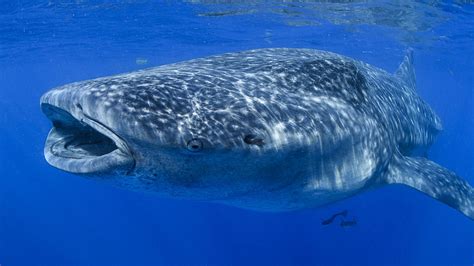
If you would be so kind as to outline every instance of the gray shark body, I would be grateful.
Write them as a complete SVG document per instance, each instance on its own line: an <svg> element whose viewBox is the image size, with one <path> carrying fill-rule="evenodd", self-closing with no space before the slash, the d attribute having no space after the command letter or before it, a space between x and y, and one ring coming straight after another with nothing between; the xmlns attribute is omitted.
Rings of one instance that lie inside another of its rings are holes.
<svg viewBox="0 0 474 266"><path fill-rule="evenodd" d="M470 218L474 218L474 192L468 183L449 171L424 158L410 157L412 151L428 148L441 128L441 123L430 107L417 96L411 54L407 56L395 75L364 63L329 52L306 49L259 49L192 60L120 75L65 85L46 93L41 100L42 110L54 124L45 145L45 157L50 164L65 171L90 176L129 189L151 192L166 196L212 201L258 210L280 211L314 207L330 203L370 189L393 183L408 185L459 210Z"/></svg>

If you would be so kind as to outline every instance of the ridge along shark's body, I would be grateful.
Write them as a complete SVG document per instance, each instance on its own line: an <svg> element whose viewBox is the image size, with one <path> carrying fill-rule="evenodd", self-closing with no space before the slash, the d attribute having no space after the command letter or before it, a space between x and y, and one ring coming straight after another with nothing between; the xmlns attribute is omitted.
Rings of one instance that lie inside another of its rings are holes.
<svg viewBox="0 0 474 266"><path fill-rule="evenodd" d="M280 211L321 206L385 184L405 184L447 204L474 220L474 193L471 186L453 173L424 158L410 157L411 151L428 148L441 128L439 118L416 94L411 51L394 75L364 63L333 53L307 49L259 49L192 60L120 75L65 85L46 93L41 100L42 110L54 124L45 146L45 157L50 164L65 171L93 176L116 185L135 190L153 192L166 196L213 201L256 210Z"/></svg>

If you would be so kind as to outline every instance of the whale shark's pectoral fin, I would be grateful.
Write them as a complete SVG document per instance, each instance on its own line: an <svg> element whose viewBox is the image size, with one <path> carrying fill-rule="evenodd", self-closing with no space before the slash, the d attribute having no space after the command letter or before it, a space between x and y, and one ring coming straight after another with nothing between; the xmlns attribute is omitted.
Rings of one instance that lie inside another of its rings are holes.
<svg viewBox="0 0 474 266"><path fill-rule="evenodd" d="M387 179L387 183L396 184L403 184L422 192L458 210L470 218L474 220L474 190L469 183L458 176L454 173L425 158L401 157L390 164Z"/></svg>
<svg viewBox="0 0 474 266"><path fill-rule="evenodd" d="M406 52L404 59L397 70L395 74L398 78L402 80L408 86L414 90L416 89L416 80L414 68L413 63L413 51L410 47Z"/></svg>

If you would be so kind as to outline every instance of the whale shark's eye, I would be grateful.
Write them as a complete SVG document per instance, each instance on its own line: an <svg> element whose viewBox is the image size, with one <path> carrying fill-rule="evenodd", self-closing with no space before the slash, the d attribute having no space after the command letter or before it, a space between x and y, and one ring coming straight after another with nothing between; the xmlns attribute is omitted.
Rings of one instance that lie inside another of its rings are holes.
<svg viewBox="0 0 474 266"><path fill-rule="evenodd" d="M203 142L201 140L197 139L192 139L187 142L187 149L192 152L197 152L201 150L202 150L203 146Z"/></svg>
<svg viewBox="0 0 474 266"><path fill-rule="evenodd" d="M245 135L243 140L244 140L245 143L252 145L263 146L265 144L263 139L258 137L257 136L252 134L247 134L249 135Z"/></svg>

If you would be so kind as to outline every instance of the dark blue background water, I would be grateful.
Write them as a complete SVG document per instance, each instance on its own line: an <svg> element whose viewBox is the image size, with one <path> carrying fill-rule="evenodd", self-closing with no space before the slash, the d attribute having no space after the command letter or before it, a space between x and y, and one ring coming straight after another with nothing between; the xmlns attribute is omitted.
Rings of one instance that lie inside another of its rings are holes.
<svg viewBox="0 0 474 266"><path fill-rule="evenodd" d="M214 204L166 199L118 189L58 171L47 165L42 154L43 143L51 125L39 110L39 96L50 88L70 82L223 52L265 47L301 47L323 49L345 54L391 71L396 69L407 46L414 47L419 92L443 119L445 129L430 152L430 158L453 170L474 185L474 95L474 6L461 2L433 2L429 5L416 1L376 1L349 3L276 4L247 1L243 4L213 4L209 1L174 2L170 1L76 1L0 1L0 262L1 266L20 265L141 265L146 264L181 265L474 265L474 223L457 212L421 194L401 186L385 187L323 208L278 214L253 212ZM343 229L337 225L321 226L322 219L343 208L358 218L358 226Z"/></svg>

